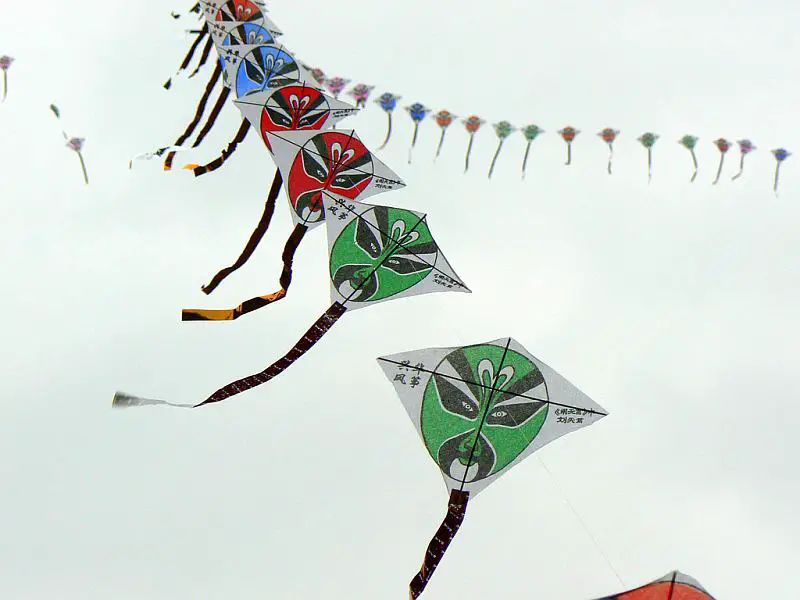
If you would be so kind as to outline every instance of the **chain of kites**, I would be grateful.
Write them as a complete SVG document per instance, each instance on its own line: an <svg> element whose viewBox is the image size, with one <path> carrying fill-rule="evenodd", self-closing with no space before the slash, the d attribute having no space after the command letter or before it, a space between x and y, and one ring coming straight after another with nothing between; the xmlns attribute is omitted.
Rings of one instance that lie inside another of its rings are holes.
<svg viewBox="0 0 800 600"><path fill-rule="evenodd" d="M219 169L252 128L258 131L277 168L261 219L237 261L215 274L202 289L207 296L249 259L268 229L282 187L285 191L295 226L283 250L279 290L247 300L234 309L184 309L183 321L232 321L285 298L292 280L292 259L306 233L324 223L328 236L332 304L288 353L262 371L225 385L200 403L178 404L116 392L113 407L157 406L195 408L219 402L271 381L304 355L348 311L399 298L438 292L469 292L435 242L424 213L361 202L370 196L404 187L404 182L366 148L353 130L336 130L335 123L358 112L367 102L373 88L359 84L349 91L358 104L355 108L337 99L349 82L306 67L274 39L283 34L267 16L264 0L205 0L191 9L205 21L178 71L185 71L205 38L200 60L190 77L197 74L215 48L219 56L194 117L176 143L136 158L165 157L164 168L170 171L175 156L199 126L215 88L221 83L222 89L191 147L198 147L232 94L244 118L238 132L221 155L206 165L185 165L197 176ZM594 423L607 415L606 411L511 337L462 347L421 349L377 359L407 410L430 455L435 459L450 493L447 515L425 551L422 567L409 583L409 598L420 597L465 517L468 501L525 458L553 440ZM599 600L714 600L695 579L675 571L646 585ZM507 122L493 125L500 141L489 171L490 177L506 138L516 130ZM391 116L400 97L385 93L377 101L390 117L384 148L391 138ZM467 170L474 136L485 122L476 116L463 120L470 137L465 166ZM406 108L415 124L413 150L419 125L431 111L419 103ZM442 130L437 157L455 115L443 110L434 116ZM69 148L78 154L87 185L89 181L81 152L84 140L62 132ZM528 141L522 168L524 173L531 144L543 131L533 124L521 130ZM559 132L567 144L567 165L571 162L571 145L579 131L568 127ZM5 101L11 57L1 56L0 67L3 72ZM618 132L608 128L599 134L612 151ZM638 139L650 152L659 136L649 132ZM693 153L697 138L687 135L680 142ZM743 159L755 147L744 139L739 144ZM724 140L716 141L723 160L731 145ZM790 155L785 149L773 151L779 165ZM61 111L52 104L51 111L60 121Z"/></svg>

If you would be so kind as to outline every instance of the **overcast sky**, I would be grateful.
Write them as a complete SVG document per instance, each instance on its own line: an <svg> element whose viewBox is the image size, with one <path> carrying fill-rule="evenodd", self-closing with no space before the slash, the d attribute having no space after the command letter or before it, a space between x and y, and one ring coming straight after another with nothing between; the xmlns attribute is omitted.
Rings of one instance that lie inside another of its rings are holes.
<svg viewBox="0 0 800 600"><path fill-rule="evenodd" d="M439 128L423 123L413 166L406 163L413 124L403 111L396 113L393 141L378 155L409 184L374 201L427 212L432 233L473 294L438 294L390 302L345 316L311 353L272 383L219 405L195 411L148 409L111 411L115 390L181 402L197 402L224 383L259 370L283 354L329 305L324 229L309 233L297 255L293 287L286 301L232 323L180 323L181 307L224 308L275 289L290 216L281 199L269 234L249 264L206 298L199 286L238 255L260 214L275 168L258 138L250 137L222 171L196 180L186 170L165 174L155 160L126 168L130 156L173 142L191 116L210 70L165 92L160 85L176 69L189 43L168 13L191 5L154 0L64 3L46 0L34 10L24 2L4 3L0 25L0 53L14 56L8 100L0 106L2 377L0 432L0 597L18 600L171 600L407 598L407 586L446 510L447 490L375 357L432 346L455 346L512 336L609 411L609 418L550 444L477 497L424 597L585 600L621 591L623 586L565 501L569 500L629 589L677 568L697 578L720 600L796 597L800 539L796 427L799 283L800 155L784 163L779 199L772 194L773 147L800 151L799 88L795 80L797 2L786 0L634 0L541 2L415 1L271 1L271 16L285 33L283 41L298 57L323 69L440 109L542 127L548 132L533 144L526 181L519 180L524 139L509 138L491 182L485 177L497 139L487 126L476 138L470 173L462 174L467 135L459 124L450 131L438 164L432 164ZM758 147L737 182L738 149L729 154L720 185L711 186L719 155L712 140L751 138ZM241 117L231 103L201 150L175 163L208 161L227 143ZM385 115L374 104L348 123L373 150L384 140ZM68 134L85 136L89 188L47 105L59 105ZM652 184L647 185L646 152L634 139L647 130L659 133ZM607 148L594 134L606 126L620 129L612 177L605 172ZM675 141L688 132L698 136L699 177L690 185L691 158ZM569 168L557 130L567 124L580 129Z"/></svg>

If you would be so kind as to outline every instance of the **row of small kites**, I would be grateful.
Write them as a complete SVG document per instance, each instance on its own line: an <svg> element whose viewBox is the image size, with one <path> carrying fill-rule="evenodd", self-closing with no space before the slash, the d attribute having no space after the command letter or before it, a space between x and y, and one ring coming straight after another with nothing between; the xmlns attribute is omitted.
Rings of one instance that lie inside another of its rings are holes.
<svg viewBox="0 0 800 600"><path fill-rule="evenodd" d="M217 403L271 381L308 352L345 313L387 301L436 292L470 292L436 244L424 213L362 202L371 196L406 186L403 182L364 145L353 130L336 130L336 123L359 112L369 97L357 97L357 108L338 100L336 80L315 75L274 39L282 33L268 17L264 0L205 0L191 9L205 21L179 70L186 70L197 48L206 40L194 77L215 49L219 57L191 123L173 145L142 156L149 158L165 156L164 168L170 171L176 152L200 146L232 93L243 118L239 131L222 154L206 165L186 165L198 176L220 168L252 128L258 131L277 168L260 221L236 262L216 273L201 290L207 296L248 261L268 229L282 188L295 225L284 247L278 291L247 300L234 309L183 309L183 321L233 321L286 298L293 276L293 258L305 234L324 223L327 231L331 305L289 352L263 370L223 386L200 403L178 404L116 392L114 407L157 406L196 408ZM380 365L409 414L429 454L433 457L450 493L447 515L425 551L422 567L409 583L409 597L420 597L464 519L468 501L531 454L557 438L590 425L608 415L604 409L511 337L467 346L422 349L378 358ZM660 579L604 600L714 600L697 581L676 571ZM185 145L202 121L210 96L220 82L223 87L192 145ZM62 132L68 147L78 154L87 184L88 178L81 150L85 141ZM577 130L564 129L561 133L568 145L568 164ZM11 57L1 57L5 99ZM472 138L484 123L476 117L466 120ZM430 111L409 111L417 127ZM514 128L494 126L502 143ZM531 143L542 131L522 129ZM650 150L658 137L653 134L642 142ZM60 122L62 112L53 104L49 108ZM437 150L455 117L450 115ZM382 148L390 141L392 108L386 139ZM789 153L775 155L781 163ZM697 140L685 143L692 151Z"/></svg>

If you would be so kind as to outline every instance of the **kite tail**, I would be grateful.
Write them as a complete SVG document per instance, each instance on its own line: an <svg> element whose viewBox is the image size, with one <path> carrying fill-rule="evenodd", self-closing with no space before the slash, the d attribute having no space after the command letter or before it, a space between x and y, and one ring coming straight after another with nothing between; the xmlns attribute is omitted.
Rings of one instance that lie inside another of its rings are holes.
<svg viewBox="0 0 800 600"><path fill-rule="evenodd" d="M179 68L176 75L187 68L200 44L205 36L208 35L208 26L206 23L191 46ZM172 76L163 85L164 89L170 90L172 84Z"/></svg>
<svg viewBox="0 0 800 600"><path fill-rule="evenodd" d="M174 145L181 146L189 138L196 128L200 121L205 110L209 98L221 75L222 71L221 67L218 62L214 71L198 104L194 118L187 127L183 134L178 138ZM167 156L164 163L164 170L167 171L171 170L176 151L172 151Z"/></svg>
<svg viewBox="0 0 800 600"><path fill-rule="evenodd" d="M7 95L8 84L8 80L7 71L3 70L3 100L1 101L5 102Z"/></svg>
<svg viewBox="0 0 800 600"><path fill-rule="evenodd" d="M716 177L713 183L714 186L718 183L721 176L722 171L725 157L725 154L721 154L721 156L717 173Z"/></svg>
<svg viewBox="0 0 800 600"><path fill-rule="evenodd" d="M698 172L698 163L694 149L690 150L693 162L694 168L694 172L692 177L689 182L694 182L697 176Z"/></svg>
<svg viewBox="0 0 800 600"><path fill-rule="evenodd" d="M610 143L608 144L609 148L609 155L607 167L607 171L610 176L612 173L612 164L614 151L613 149L613 145L614 144Z"/></svg>
<svg viewBox="0 0 800 600"><path fill-rule="evenodd" d="M442 128L442 131L434 160L435 163L441 153L441 151L445 137L446 132L446 128Z"/></svg>
<svg viewBox="0 0 800 600"><path fill-rule="evenodd" d="M380 150L385 148L389 141L391 136L392 130L392 113L389 111L387 111L388 121L388 127L386 137L382 145L377 149Z"/></svg>
<svg viewBox="0 0 800 600"><path fill-rule="evenodd" d="M120 409L142 406L154 406L161 405L170 406L178 408L193 408L194 405L190 404L176 404L158 400L147 399L130 395L120 392L116 392L112 402L112 407Z"/></svg>
<svg viewBox="0 0 800 600"><path fill-rule="evenodd" d="M572 156L571 149L571 142L567 142L567 160L565 164L567 166L571 165L571 160Z"/></svg>
<svg viewBox="0 0 800 600"><path fill-rule="evenodd" d="M745 154L741 154L740 165L740 171L730 179L733 180L731 181L736 180L742 176L744 168Z"/></svg>
<svg viewBox="0 0 800 600"><path fill-rule="evenodd" d="M188 78L193 78L199 71L207 62L212 48L213 48L213 39L210 35L205 45L201 56L200 61L194 70L189 76Z"/></svg>
<svg viewBox="0 0 800 600"><path fill-rule="evenodd" d="M201 289L206 295L210 295L219 285L222 281L245 264L250 257L252 255L268 229L275 209L277 197L280 191L282 183L282 179L280 171L276 171L270 191L260 220L252 234L246 246L237 260L230 266L219 271L205 287L204 285Z"/></svg>
<svg viewBox="0 0 800 600"><path fill-rule="evenodd" d="M219 402L263 384L277 376L287 369L317 343L348 309L342 304L335 302L312 326L289 352L280 359L259 373L249 376L231 383L221 388L196 407Z"/></svg>
<svg viewBox="0 0 800 600"><path fill-rule="evenodd" d="M221 167L236 150L239 144L245 139L250 128L250 122L244 119L236 135L228 145L216 159L204 165L189 164L184 166L184 169L192 170L196 178L197 177L216 170Z"/></svg>
<svg viewBox="0 0 800 600"><path fill-rule="evenodd" d="M463 521L469 499L469 492L453 489L450 496L447 515L427 548L422 567L415 577L411 581L409 587L409 599L413 600L419 597L424 590L452 540L458 531Z"/></svg>
<svg viewBox="0 0 800 600"><path fill-rule="evenodd" d="M522 167L522 179L524 180L526 176L526 169L532 142L528 142L524 156Z"/></svg>
<svg viewBox="0 0 800 600"><path fill-rule="evenodd" d="M84 159L81 152L77 152L80 162L85 182L86 185L88 185L89 181L85 163Z"/></svg>
<svg viewBox="0 0 800 600"><path fill-rule="evenodd" d="M504 141L501 140L494 155L490 168L488 175L488 178L491 179L497 160L503 146Z"/></svg>
<svg viewBox="0 0 800 600"><path fill-rule="evenodd" d="M474 139L474 134L470 134L470 138L467 151L465 158L465 168L464 173L468 172L469 166L469 161Z"/></svg>
<svg viewBox="0 0 800 600"><path fill-rule="evenodd" d="M411 146L409 152L408 164L412 164L412 153L417 141L419 126L419 122L415 121L414 130Z"/></svg>
<svg viewBox="0 0 800 600"><path fill-rule="evenodd" d="M776 196L777 196L778 192L779 177L780 165L781 165L780 161L778 162L777 162L774 179L774 185L773 189Z"/></svg>
<svg viewBox="0 0 800 600"><path fill-rule="evenodd" d="M221 92L214 107L208 117L206 123L198 135L192 146L194 148L198 147L202 142L208 133L210 132L226 102L230 93L230 88L225 87Z"/></svg>
<svg viewBox="0 0 800 600"><path fill-rule="evenodd" d="M231 321L285 298L292 280L292 265L295 253L308 229L306 225L298 224L287 241L282 255L283 263L283 269L279 280L281 288L279 291L266 295L253 298L244 302L234 309L214 310L191 309L182 311L182 321Z"/></svg>
<svg viewBox="0 0 800 600"><path fill-rule="evenodd" d="M648 148L648 185L651 181L652 177L652 152L651 148Z"/></svg>

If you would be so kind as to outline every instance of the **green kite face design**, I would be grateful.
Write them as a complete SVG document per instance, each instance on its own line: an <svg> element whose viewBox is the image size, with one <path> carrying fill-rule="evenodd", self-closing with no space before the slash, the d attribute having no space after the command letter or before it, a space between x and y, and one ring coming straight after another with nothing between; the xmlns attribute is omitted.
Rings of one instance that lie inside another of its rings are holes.
<svg viewBox="0 0 800 600"><path fill-rule="evenodd" d="M490 344L483 344L454 350L438 365L424 392L421 414L422 436L431 455L443 471L453 479L467 483L475 482L496 474L506 467L528 447L540 432L548 413L546 384L538 367L522 354Z"/></svg>
<svg viewBox="0 0 800 600"><path fill-rule="evenodd" d="M344 228L332 247L330 261L330 274L334 285L341 295L351 302L372 302L386 299L408 290L428 276L436 263L439 251L425 222L413 212L395 208L376 206L352 221Z"/></svg>

